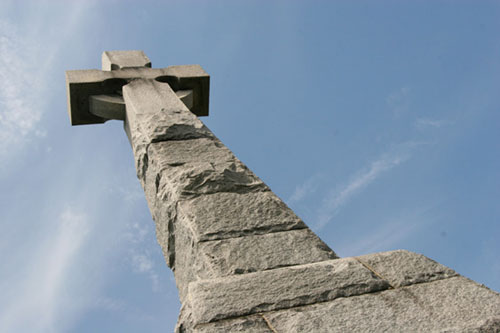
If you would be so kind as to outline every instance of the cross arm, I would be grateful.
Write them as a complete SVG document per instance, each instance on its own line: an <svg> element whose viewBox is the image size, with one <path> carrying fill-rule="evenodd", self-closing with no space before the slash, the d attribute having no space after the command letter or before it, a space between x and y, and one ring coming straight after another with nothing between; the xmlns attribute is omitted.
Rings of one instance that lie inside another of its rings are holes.
<svg viewBox="0 0 500 333"><path fill-rule="evenodd" d="M68 102L68 108L71 124L76 125L102 123L109 119L107 119L96 115L91 112L91 101L94 96L110 95L120 99L122 87L134 79L156 79L157 81L169 83L172 89L182 96L184 90L192 90L192 99L188 106L192 112L198 116L208 116L209 90L209 75L198 65L182 65L180 66L172 66L165 68L152 68L142 67L126 68L109 71L93 70L76 70L66 71L66 79ZM102 102L103 98L97 98L97 102Z"/></svg>

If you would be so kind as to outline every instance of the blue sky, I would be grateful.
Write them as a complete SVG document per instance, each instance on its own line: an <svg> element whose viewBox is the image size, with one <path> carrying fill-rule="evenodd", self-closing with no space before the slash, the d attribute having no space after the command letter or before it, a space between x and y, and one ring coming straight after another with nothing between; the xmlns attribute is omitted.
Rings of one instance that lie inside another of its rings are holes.
<svg viewBox="0 0 500 333"><path fill-rule="evenodd" d="M403 248L426 255L499 292L500 288L500 91L500 2L491 1L355 1L140 1L0 1L0 9L0 301L0 332L150 332L173 331L179 308L174 280L156 243L153 223L134 170L131 150L120 123L112 121L102 125L70 127L67 112L64 70L99 68L103 50L142 49L151 58L154 67L199 63L211 75L210 116L202 120L229 148L274 190L330 247L343 257Z"/></svg>

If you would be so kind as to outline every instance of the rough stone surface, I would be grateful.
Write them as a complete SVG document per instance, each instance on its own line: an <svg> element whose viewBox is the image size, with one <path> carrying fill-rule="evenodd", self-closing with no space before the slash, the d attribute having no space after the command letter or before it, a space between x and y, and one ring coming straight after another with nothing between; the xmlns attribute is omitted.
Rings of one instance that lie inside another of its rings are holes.
<svg viewBox="0 0 500 333"><path fill-rule="evenodd" d="M306 228L305 224L275 195L271 192L239 193L229 193L223 192L206 195L179 202L178 209L184 221L191 224L194 234L202 241L229 238L255 234L262 234L271 232Z"/></svg>
<svg viewBox="0 0 500 333"><path fill-rule="evenodd" d="M253 315L251 316L228 320L225 320L207 324L201 324L194 328L194 332L199 333L220 333L235 332L258 333L273 333L272 331L266 323L261 315Z"/></svg>
<svg viewBox="0 0 500 333"><path fill-rule="evenodd" d="M254 235L213 241L201 242L199 246L199 256L203 257L207 263L203 276L204 279L266 270L283 267L318 262L337 258L334 252L311 231L308 228L260 235Z"/></svg>
<svg viewBox="0 0 500 333"><path fill-rule="evenodd" d="M211 193L219 191L235 191L268 190L264 183L247 168L223 145L214 137L189 140L176 140L154 143L148 146L145 163L148 170L145 190L149 200L155 200L159 197L174 196L178 200L182 197L194 196L206 193Z"/></svg>
<svg viewBox="0 0 500 333"><path fill-rule="evenodd" d="M190 112L183 112L189 110L167 83L162 83L155 80L135 80L123 87L123 95L127 108L127 113L129 124L135 128L141 128L135 133L146 136L146 142L155 142L169 140L190 139L208 135L212 135L199 119L195 115Z"/></svg>
<svg viewBox="0 0 500 333"><path fill-rule="evenodd" d="M135 67L151 67L151 62L144 52L139 50L130 50L126 51L107 51L103 52L102 57L102 69L107 71L126 68Z"/></svg>
<svg viewBox="0 0 500 333"><path fill-rule="evenodd" d="M389 282L392 286L397 287L447 278L458 275L456 272L422 255L404 250L393 251L366 255L357 257L360 261L372 269Z"/></svg>
<svg viewBox="0 0 500 333"><path fill-rule="evenodd" d="M180 140L207 136L211 136L211 133L195 115L190 112L184 104L180 100L168 84L158 82L154 80L136 80L123 87L123 95L127 110L124 126L132 146L134 153L136 164L136 168L139 179L143 180L144 174L148 165L147 154L148 147L151 143L166 140Z"/></svg>
<svg viewBox="0 0 500 333"><path fill-rule="evenodd" d="M174 272L179 290L179 297L183 301L186 296L188 284L193 281L210 279L232 275L273 269L283 267L329 260L337 258L334 252L327 247L317 236L308 229L303 229L259 235L255 235L211 241L199 242L193 239L191 229L188 223L176 223L175 240L177 244L183 244L176 247L175 256L175 268Z"/></svg>
<svg viewBox="0 0 500 333"><path fill-rule="evenodd" d="M452 278L369 294L337 299L333 301L314 305L265 314L272 326L278 332L459 332L497 332L500 325L500 298L498 294L463 277Z"/></svg>
<svg viewBox="0 0 500 333"><path fill-rule="evenodd" d="M241 193L251 195L251 191L256 191L255 196L261 194L262 198L259 202L263 209L280 209L286 206L271 195L262 193L269 191L268 187L215 138L215 137L185 140L173 140L149 144L141 158L138 159L138 170L144 170L138 174L143 180L143 185L153 217L156 222L158 239L171 266L174 262L175 252L173 233L175 228L174 223L186 223L196 231L205 226L198 223L208 223L212 224L205 232L216 230L231 237L240 233L239 228L243 228L242 233L252 229L252 225L242 226L243 222L249 220L243 215L235 214L233 210L220 207L219 192L225 192L227 196L235 196L232 201L233 206L237 204ZM191 211L188 215L183 213L182 207L187 206L197 207L197 201L205 202L210 201L212 209L227 210L226 214L219 213L213 221L213 211L205 216L205 211L200 208L197 212ZM203 232L193 233L195 242L203 238ZM304 227L303 223L295 217L294 225L300 224ZM269 220L266 225L276 223L276 220ZM291 221L286 221L279 224L286 225ZM213 239L217 239L217 235L211 235ZM254 223L259 227L259 220ZM244 203L240 202L240 208ZM239 222L243 217L244 221Z"/></svg>
<svg viewBox="0 0 500 333"><path fill-rule="evenodd" d="M267 186L257 177L243 164L239 161L235 161L218 163L217 161L211 162L206 162L202 161L182 165L174 166L157 174L158 194L159 197L174 195L186 197L195 197L204 194L211 194L221 192L242 192L263 190L267 190Z"/></svg>
<svg viewBox="0 0 500 333"><path fill-rule="evenodd" d="M230 150L212 135L210 137L191 140L179 140L179 138L173 141L168 141L153 143L149 148L148 152L151 163L158 171L174 166L182 165L187 163L206 162L218 163L225 162L231 162L237 160ZM206 136L204 131L200 136Z"/></svg>
<svg viewBox="0 0 500 333"><path fill-rule="evenodd" d="M383 290L389 288L389 284L385 281L380 279L354 259L347 258L289 267L266 271L193 282L189 284L188 307L190 311L190 317L186 316L184 320L189 320L193 323L185 323L186 327L227 318L315 303L334 299L340 297L345 297Z"/></svg>

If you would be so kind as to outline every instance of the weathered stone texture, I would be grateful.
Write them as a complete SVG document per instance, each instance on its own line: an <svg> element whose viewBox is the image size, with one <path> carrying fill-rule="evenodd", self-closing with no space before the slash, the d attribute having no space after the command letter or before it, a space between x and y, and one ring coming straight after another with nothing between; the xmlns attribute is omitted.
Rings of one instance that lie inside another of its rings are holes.
<svg viewBox="0 0 500 333"><path fill-rule="evenodd" d="M245 166L224 146L214 137L209 139L177 140L167 141L150 144L147 151L147 169L145 191L150 200L164 199L176 201L205 194L220 192L243 192L268 190L267 186Z"/></svg>
<svg viewBox="0 0 500 333"><path fill-rule="evenodd" d="M195 163L203 161L215 163L234 162L236 159L229 149L224 146L221 142L213 137L208 138L202 138L190 140L173 140L154 143L149 149L149 153L152 164L158 171L170 168L169 167L182 165L188 163Z"/></svg>
<svg viewBox="0 0 500 333"><path fill-rule="evenodd" d="M252 197L259 196L264 198L261 205L255 207L254 214L248 217L243 214L239 215L231 210L224 210L224 205L220 206L221 212L214 208L206 212L199 213L194 209L178 209L175 222L175 258L175 267L174 271L181 300L185 299L188 283L197 280L209 279L236 274L246 273L315 262L337 258L334 252L325 245L316 235L306 228L261 234L273 228L286 229L287 225L270 225L258 226L251 230L252 222L260 221L268 223L277 222L261 212L266 212L266 205L277 202L269 199L274 197L271 192L252 193ZM214 240L206 239L204 232L209 232L216 227L221 231L211 233L212 238L219 237ZM232 206L237 210L245 211L243 199L238 205ZM249 193L243 195L226 193L220 193L224 195L239 195L244 199L250 195ZM215 201L210 199L213 195L199 197L208 199L206 205ZM232 233L245 236L227 238ZM223 218L225 213L229 213L226 225ZM251 231L256 234L245 235ZM256 214L260 208L261 214ZM281 211L274 207L274 211ZM243 230L234 230L239 227ZM212 215L214 219L207 218ZM219 213L219 219L216 218Z"/></svg>
<svg viewBox="0 0 500 333"><path fill-rule="evenodd" d="M265 314L272 326L278 332L459 332L498 332L500 321L500 298L498 294L463 277L452 278L369 294L337 299L333 301L314 305Z"/></svg>
<svg viewBox="0 0 500 333"><path fill-rule="evenodd" d="M274 333L269 327L266 323L261 315L252 315L250 316L227 320L224 320L212 323L198 325L193 331L196 333L225 333L229 332L262 333Z"/></svg>
<svg viewBox="0 0 500 333"><path fill-rule="evenodd" d="M126 118L124 126L132 146L136 162L136 167L139 179L142 181L147 167L147 148L152 143L167 140L181 140L204 137L213 135L195 115L190 112L177 96L168 84L158 82L154 80L136 80L123 87L123 97L127 107Z"/></svg>
<svg viewBox="0 0 500 333"><path fill-rule="evenodd" d="M261 234L279 231L306 228L305 224L275 195L271 192L241 193L216 193L197 197L193 199L179 202L179 211L190 223L194 233L200 241L222 239L254 234Z"/></svg>
<svg viewBox="0 0 500 333"><path fill-rule="evenodd" d="M302 229L258 235L203 242L200 243L199 255L203 257L207 263L208 268L203 277L204 279L266 270L289 266L318 262L337 258L334 252L325 245L313 232L307 229Z"/></svg>
<svg viewBox="0 0 500 333"><path fill-rule="evenodd" d="M393 251L366 255L364 255L356 258L371 268L390 283L393 287L400 287L423 282L427 282L457 276L456 272L422 255L404 250Z"/></svg>
<svg viewBox="0 0 500 333"><path fill-rule="evenodd" d="M207 129L204 125L183 103L168 84L155 81L156 80L135 80L123 87L123 97L127 107L127 116L128 124L136 131L131 134L145 137L147 142L156 142L168 140L177 140L197 138L207 136L212 136L211 132Z"/></svg>
<svg viewBox="0 0 500 333"><path fill-rule="evenodd" d="M383 290L390 287L386 281L380 279L354 259L347 258L289 267L266 271L193 282L189 284L188 306L191 311L192 325L233 317L315 303L334 299L340 297L345 297Z"/></svg>
<svg viewBox="0 0 500 333"><path fill-rule="evenodd" d="M131 50L127 51L107 51L103 52L102 57L102 69L107 71L126 68L141 67L151 67L151 62L144 52L139 50Z"/></svg>

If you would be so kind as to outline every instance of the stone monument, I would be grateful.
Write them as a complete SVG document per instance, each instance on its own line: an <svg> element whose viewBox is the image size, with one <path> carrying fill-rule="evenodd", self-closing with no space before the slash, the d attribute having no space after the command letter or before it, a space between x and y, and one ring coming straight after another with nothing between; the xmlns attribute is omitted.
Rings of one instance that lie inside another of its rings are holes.
<svg viewBox="0 0 500 333"><path fill-rule="evenodd" d="M176 332L382 332L393 331L500 332L500 295L421 255L402 250L341 259L307 227L266 185L226 148L197 117L208 115L209 95L209 77L199 65L190 65L153 69L147 56L141 51L110 51L102 54L102 70L79 70L66 72L69 113L72 125L103 123L110 119L122 120L134 154L138 177L143 187L156 228L157 238L168 266L173 270L182 305Z"/></svg>

